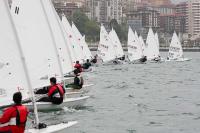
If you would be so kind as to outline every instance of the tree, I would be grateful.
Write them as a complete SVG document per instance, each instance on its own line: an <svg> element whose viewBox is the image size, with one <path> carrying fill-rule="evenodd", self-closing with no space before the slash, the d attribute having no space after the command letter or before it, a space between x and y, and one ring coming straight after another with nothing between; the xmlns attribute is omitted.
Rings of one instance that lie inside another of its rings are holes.
<svg viewBox="0 0 200 133"><path fill-rule="evenodd" d="M82 35L83 33L86 37L86 41L94 42L99 41L99 37L100 29L96 22L95 22L91 20L89 20L89 18L82 12L78 11L74 13L72 19L72 20L77 27L81 33Z"/></svg>
<svg viewBox="0 0 200 133"><path fill-rule="evenodd" d="M109 27L115 29L116 32L118 36L121 41L126 41L127 40L128 28L127 29L128 26L124 23L123 22L120 26L118 23L116 20L117 19L112 19L110 22L109 26L111 26Z"/></svg>

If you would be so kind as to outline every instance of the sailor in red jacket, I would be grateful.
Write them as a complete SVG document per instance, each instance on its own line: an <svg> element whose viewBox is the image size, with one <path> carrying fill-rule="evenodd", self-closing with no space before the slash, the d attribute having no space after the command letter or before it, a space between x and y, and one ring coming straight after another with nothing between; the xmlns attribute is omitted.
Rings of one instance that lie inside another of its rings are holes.
<svg viewBox="0 0 200 133"><path fill-rule="evenodd" d="M76 63L74 67L74 68L79 70L80 74L82 71L82 67L80 63L79 65L79 61L76 61Z"/></svg>
<svg viewBox="0 0 200 133"><path fill-rule="evenodd" d="M24 133L25 128L28 114L28 110L25 106L21 104L22 98L22 94L19 92L15 92L13 96L13 100L15 104L15 105L12 106L4 110L3 114L0 118L0 133Z"/></svg>
<svg viewBox="0 0 200 133"><path fill-rule="evenodd" d="M40 101L45 102L52 102L54 104L61 104L63 101L65 91L63 87L59 84L55 83L57 82L55 77L51 77L50 80L50 82L51 86L49 87L47 92L48 96L49 97L44 97L38 100L37 102L42 102ZM39 94L38 92L37 94Z"/></svg>

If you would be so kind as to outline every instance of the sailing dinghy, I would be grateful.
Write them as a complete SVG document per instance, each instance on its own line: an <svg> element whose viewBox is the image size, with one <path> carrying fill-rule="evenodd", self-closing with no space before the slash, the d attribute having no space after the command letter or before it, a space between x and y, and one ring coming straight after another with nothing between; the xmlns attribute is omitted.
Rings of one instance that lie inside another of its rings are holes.
<svg viewBox="0 0 200 133"><path fill-rule="evenodd" d="M136 34L138 33L135 34L129 26L128 37L128 58L130 62L131 63L138 64L143 63L147 60L145 60L146 58L144 57L141 43L139 42L139 38Z"/></svg>
<svg viewBox="0 0 200 133"><path fill-rule="evenodd" d="M156 38L154 33L153 32L152 28L149 28L149 31L147 37L146 44L147 46L146 53L145 53L147 57L147 60L151 62L160 62L161 60L159 53L159 49L158 45L159 45Z"/></svg>
<svg viewBox="0 0 200 133"><path fill-rule="evenodd" d="M112 42L114 49L115 53L115 57L119 60L117 61L123 61L125 58L124 59L125 55L126 54L124 54L122 46L120 41L117 35L117 34L113 28L112 29L109 33L109 36Z"/></svg>
<svg viewBox="0 0 200 133"><path fill-rule="evenodd" d="M166 61L177 61L181 62L186 61L192 60L188 58L184 58L183 54L183 50L181 44L181 43L176 33L177 32L174 32L172 38L169 48L168 56Z"/></svg>
<svg viewBox="0 0 200 133"><path fill-rule="evenodd" d="M12 104L12 97L14 92L20 91L22 94L24 99L25 98L29 97L32 99L34 110L35 121L34 125L32 129L28 129L24 132L33 133L43 133L43 132L47 133L56 132L67 128L72 126L78 122L76 121L75 121L53 125L47 126L48 127L42 129L38 129L39 121L38 115L37 108L33 91L33 83L31 79L30 70L30 69L27 64L27 59L24 55L20 41L18 37L17 31L16 31L14 22L13 21L10 12L7 1L5 0L1 0L0 3L0 15L2 19L0 22L0 51L1 49L0 56L1 67L0 70L0 77L2 82L1 85L0 101L0 105ZM18 12L19 8L17 6L16 8L16 12Z"/></svg>
<svg viewBox="0 0 200 133"><path fill-rule="evenodd" d="M52 32L53 30L48 20L48 15L45 7L49 4L44 2L50 2L49 0L45 1L37 0L15 0L12 4L11 12L14 18L21 43L22 49L24 53L24 55L27 59L27 65L29 69L31 80L33 83L33 87L35 88L39 88L50 85L49 84L49 78L52 77L57 77L58 83L62 82L63 78L62 65L60 65L60 59L57 53L57 49L55 43L55 38L56 39L53 33ZM89 97L80 97L82 98L73 99L75 105L81 104ZM39 110L41 106L44 106L44 103L40 102L36 102ZM52 109L55 106L51 103L46 102L47 105L51 105ZM68 100L64 100L63 106L67 104ZM16 12L16 8L20 8L20 12ZM36 53L32 51L37 51L37 55ZM33 10L36 9L38 10ZM40 23L37 22L39 21Z"/></svg>
<svg viewBox="0 0 200 133"><path fill-rule="evenodd" d="M101 26L100 35L100 41L98 47L98 53L97 51L98 56L98 58L99 56L103 63L104 64L113 64L117 58L115 55L115 53L113 45L111 40L104 26L103 27L103 23Z"/></svg>
<svg viewBox="0 0 200 133"><path fill-rule="evenodd" d="M71 25L72 29L72 30L78 43L81 47L81 49L83 53L84 57L84 58L85 63L88 58L89 62L92 58L92 55L90 51L86 42L85 41L85 36L82 36L75 24L72 22L72 27ZM88 69L84 69L83 67L83 72L90 72L94 71L94 67L91 67L91 65Z"/></svg>

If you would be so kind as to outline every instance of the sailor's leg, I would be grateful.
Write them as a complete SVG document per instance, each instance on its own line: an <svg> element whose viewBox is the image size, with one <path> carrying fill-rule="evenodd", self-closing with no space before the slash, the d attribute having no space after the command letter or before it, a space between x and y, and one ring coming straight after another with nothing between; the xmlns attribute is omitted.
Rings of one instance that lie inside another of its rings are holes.
<svg viewBox="0 0 200 133"><path fill-rule="evenodd" d="M40 98L37 102L51 102L51 99L48 97L44 97Z"/></svg>

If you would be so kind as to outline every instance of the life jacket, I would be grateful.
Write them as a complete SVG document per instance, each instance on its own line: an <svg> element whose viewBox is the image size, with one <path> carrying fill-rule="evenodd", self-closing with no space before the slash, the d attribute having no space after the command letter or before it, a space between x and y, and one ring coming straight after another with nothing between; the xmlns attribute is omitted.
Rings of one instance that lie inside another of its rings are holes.
<svg viewBox="0 0 200 133"><path fill-rule="evenodd" d="M82 68L81 64L75 64L74 68L78 69L81 73L82 72Z"/></svg>
<svg viewBox="0 0 200 133"><path fill-rule="evenodd" d="M24 133L25 128L28 114L28 110L25 106L21 105L15 105L17 106L13 106L5 110L3 117L2 119L1 117L1 121L4 121L4 123L0 124L0 132L3 131L1 132L11 131L13 133ZM9 119L9 120L7 119L8 117ZM4 117L5 116L7 117Z"/></svg>
<svg viewBox="0 0 200 133"><path fill-rule="evenodd" d="M57 97L59 94L59 97L63 98L64 94L65 93L63 88L60 84L56 84L56 85L51 86L49 90L48 95L50 98L55 97Z"/></svg>

